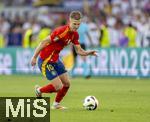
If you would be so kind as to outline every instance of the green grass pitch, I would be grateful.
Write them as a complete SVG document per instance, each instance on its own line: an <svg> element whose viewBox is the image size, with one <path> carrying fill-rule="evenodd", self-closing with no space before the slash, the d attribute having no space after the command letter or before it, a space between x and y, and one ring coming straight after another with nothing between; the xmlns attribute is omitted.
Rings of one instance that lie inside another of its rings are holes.
<svg viewBox="0 0 150 122"><path fill-rule="evenodd" d="M123 78L93 78L89 79L79 78L71 78L71 87L68 93L64 99L62 103L63 105L68 107L69 109L64 111L60 110L51 110L51 122L150 122L150 79L145 79ZM27 97L31 96L31 97L35 96L34 91L34 85L38 84L41 85L45 85L49 82L41 76L16 75L10 76L0 75L0 96L10 97L15 96L21 97L19 96ZM98 108L94 111L88 111L83 109L82 104L84 98L89 95L93 95L99 100L99 104ZM54 98L54 94L46 94L43 96L51 96L51 103Z"/></svg>

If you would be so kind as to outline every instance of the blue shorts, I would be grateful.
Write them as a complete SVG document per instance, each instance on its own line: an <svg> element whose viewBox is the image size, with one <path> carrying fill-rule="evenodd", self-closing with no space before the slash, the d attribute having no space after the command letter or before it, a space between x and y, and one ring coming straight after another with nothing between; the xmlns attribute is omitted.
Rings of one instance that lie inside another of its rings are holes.
<svg viewBox="0 0 150 122"><path fill-rule="evenodd" d="M41 58L38 58L38 66L43 75L49 80L51 80L64 73L67 72L67 71L64 66L64 65L60 60L60 59L56 62L55 63L51 63L43 61Z"/></svg>

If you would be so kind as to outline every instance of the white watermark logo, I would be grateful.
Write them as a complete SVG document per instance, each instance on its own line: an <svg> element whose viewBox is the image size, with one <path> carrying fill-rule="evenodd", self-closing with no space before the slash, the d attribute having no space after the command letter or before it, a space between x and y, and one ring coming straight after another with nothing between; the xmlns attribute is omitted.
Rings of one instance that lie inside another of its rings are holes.
<svg viewBox="0 0 150 122"><path fill-rule="evenodd" d="M44 122L49 122L50 120L50 102L49 98L45 98L39 99L31 97L20 97L22 98L14 97L9 97L11 98L5 97L1 97L0 100L0 107L2 108L0 113L0 117L3 118L19 119L24 120L24 117L27 120L32 118L33 122L39 122L44 120ZM4 114L5 111L5 116ZM39 119L36 119L37 118Z"/></svg>

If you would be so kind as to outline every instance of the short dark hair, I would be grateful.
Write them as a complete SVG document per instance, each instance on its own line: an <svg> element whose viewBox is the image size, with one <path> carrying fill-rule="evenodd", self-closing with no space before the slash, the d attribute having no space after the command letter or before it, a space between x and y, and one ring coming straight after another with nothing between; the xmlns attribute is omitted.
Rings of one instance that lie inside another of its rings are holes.
<svg viewBox="0 0 150 122"><path fill-rule="evenodd" d="M72 11L70 14L70 18L72 19L79 20L82 18L82 15L80 11Z"/></svg>

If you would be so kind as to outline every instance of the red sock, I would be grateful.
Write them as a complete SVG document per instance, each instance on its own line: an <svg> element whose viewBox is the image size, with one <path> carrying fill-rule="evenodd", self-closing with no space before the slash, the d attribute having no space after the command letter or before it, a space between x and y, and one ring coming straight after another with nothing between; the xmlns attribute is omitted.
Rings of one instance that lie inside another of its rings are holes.
<svg viewBox="0 0 150 122"><path fill-rule="evenodd" d="M40 92L45 93L49 93L56 92L56 91L55 87L51 84L49 84L40 88Z"/></svg>
<svg viewBox="0 0 150 122"><path fill-rule="evenodd" d="M63 98L66 94L69 88L70 87L67 87L63 86L63 88L57 92L56 99L55 97L55 102L58 102L59 103Z"/></svg>

